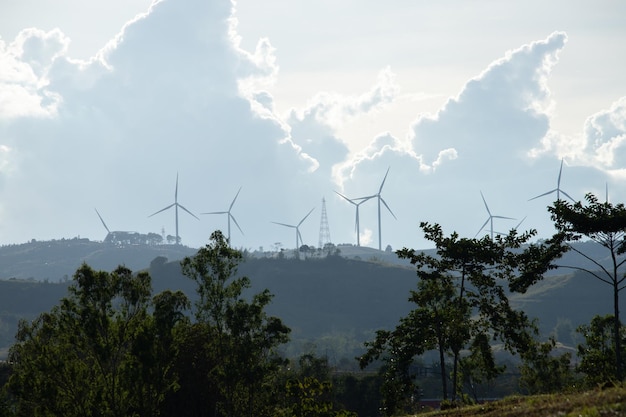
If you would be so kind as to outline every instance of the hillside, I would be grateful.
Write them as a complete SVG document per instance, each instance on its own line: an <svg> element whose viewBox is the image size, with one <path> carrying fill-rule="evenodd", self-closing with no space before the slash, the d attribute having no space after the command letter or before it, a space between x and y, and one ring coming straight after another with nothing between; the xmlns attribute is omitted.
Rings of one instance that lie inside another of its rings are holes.
<svg viewBox="0 0 626 417"><path fill-rule="evenodd" d="M626 416L626 387L614 387L607 389L597 389L585 392L565 393L529 396L517 396L498 401L455 409L425 413L419 415L425 417L541 417L564 416Z"/></svg>
<svg viewBox="0 0 626 417"><path fill-rule="evenodd" d="M240 266L239 273L251 278L252 290L256 292L268 288L274 295L273 303L267 308L269 313L282 318L292 329L292 338L300 343L313 342L324 352L330 352L339 356L354 356L363 347L362 343L371 338L375 330L383 328L393 328L413 306L408 301L409 293L416 287L416 273L412 266L390 265L338 257L300 261L289 259L249 259ZM565 269L566 274L549 276L529 289L526 294L511 294L510 299L514 307L525 311L530 318L537 318L542 336L555 333L561 342L569 346L575 346L579 341L575 328L589 322L594 315L612 314L612 297L610 287L580 272L574 274ZM156 290L180 288L193 297L193 282L181 276L177 263L167 263L150 269ZM622 299L621 305L622 311L626 306L626 301Z"/></svg>
<svg viewBox="0 0 626 417"><path fill-rule="evenodd" d="M331 256L331 257L302 260L265 258L249 258L241 264L238 271L240 276L248 276L251 280L250 294L267 289L275 296L267 309L268 313L281 318L292 330L292 340L291 349L306 349L314 346L321 352L337 358L354 357L362 348L363 342L371 338L375 330L392 327L410 310L409 291L415 287L415 272L412 268L390 265ZM191 298L195 298L195 282L181 275L179 265L174 262L162 263L154 262L150 269L155 291L167 289L182 289Z"/></svg>
<svg viewBox="0 0 626 417"><path fill-rule="evenodd" d="M253 293L268 288L275 296L267 312L281 318L292 330L292 341L287 353L315 349L335 360L354 357L362 350L364 341L371 339L375 330L394 327L400 318L410 310L409 293L415 286L416 275L414 267L398 260L395 254L372 249L340 246L340 256L302 259L247 256L238 273L251 277ZM85 240L75 239L0 247L0 289L0 348L11 344L19 318L33 318L39 313L50 309L66 293L67 281L83 261L97 269L111 270L121 263L134 270L148 269L153 277L154 290L181 289L193 298L195 294L195 283L180 274L179 260L194 253L196 249L173 246L140 246L118 247ZM513 304L527 312L530 317L538 318L543 335L555 332L562 343L573 347L577 342L576 326L589 322L594 315L612 313L610 287L581 273L573 274L569 270L558 269L523 295L515 294L511 296ZM596 256L603 255L594 247L588 247ZM573 262L573 258L569 255L563 262Z"/></svg>
<svg viewBox="0 0 626 417"><path fill-rule="evenodd" d="M48 241L33 241L24 244L6 245L0 247L0 280L15 279L57 282L69 279L84 261L95 269L110 270L122 264L133 270L145 269L155 257L162 256L172 260L180 259L195 253L196 249L178 245L131 245L121 246L92 241L85 239L74 238Z"/></svg>

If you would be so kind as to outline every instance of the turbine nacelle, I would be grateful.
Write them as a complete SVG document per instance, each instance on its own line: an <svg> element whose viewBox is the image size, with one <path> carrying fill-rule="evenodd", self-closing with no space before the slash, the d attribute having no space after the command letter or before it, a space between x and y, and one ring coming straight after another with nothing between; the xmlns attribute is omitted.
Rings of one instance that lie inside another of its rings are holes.
<svg viewBox="0 0 626 417"><path fill-rule="evenodd" d="M232 201L229 206L228 211L221 211L201 213L202 214L227 214L228 218L228 241L231 242L231 219L235 224L242 234L243 236L244 234L242 230L234 216L232 215L231 211L240 192L242 187L240 187Z"/></svg>
<svg viewBox="0 0 626 417"><path fill-rule="evenodd" d="M178 210L179 208L186 212L198 220L200 220L199 218L183 206L179 204L177 199L178 195L178 172L176 177L175 196L175 201L171 204L164 208L148 216L149 217L153 216L169 209L173 207L175 208L175 220L176 240L176 244L180 244L179 228L178 225L179 224L178 217Z"/></svg>
<svg viewBox="0 0 626 417"><path fill-rule="evenodd" d="M560 188L563 164L563 159L561 159L561 161L559 173L557 179L557 186L556 188L536 196L527 201L531 201L539 198L556 192L557 196L557 201L560 201L560 195L561 193L568 197L572 202L576 201L568 194Z"/></svg>
<svg viewBox="0 0 626 417"><path fill-rule="evenodd" d="M490 236L493 241L494 234L493 223L493 219L497 218L498 219L502 219L515 220L514 218L503 216L497 215L493 215L490 210L482 192L480 190L481 197L483 201L485 207L488 214L488 218L487 219L480 228L474 237L475 239L478 235L484 228L488 224L490 224ZM516 228L520 225L518 224Z"/></svg>
<svg viewBox="0 0 626 417"><path fill-rule="evenodd" d="M299 228L306 219L314 210L314 208L312 208L300 221L297 225L293 225L277 222L272 222L272 223L286 227L293 228L295 229L296 233L296 245L295 250L296 254L300 247L300 243L303 243L302 237Z"/></svg>

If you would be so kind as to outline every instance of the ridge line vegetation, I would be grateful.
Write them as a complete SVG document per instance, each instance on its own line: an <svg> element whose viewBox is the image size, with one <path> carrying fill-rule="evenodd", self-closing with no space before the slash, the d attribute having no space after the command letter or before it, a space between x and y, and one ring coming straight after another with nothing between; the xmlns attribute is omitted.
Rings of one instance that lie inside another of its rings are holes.
<svg viewBox="0 0 626 417"><path fill-rule="evenodd" d="M79 267L65 297L55 306L32 321L21 320L8 362L0 367L7 380L0 394L0 416L164 416L177 415L222 417L243 415L291 417L392 416L421 412L422 382L438 380L442 408L455 408L452 415L491 415L514 416L524 408L526 415L576 412L591 415L624 413L623 364L626 329L619 320L619 293L624 286L626 208L621 204L600 203L589 193L586 204L557 201L549 209L558 232L550 239L530 244L534 230L519 234L516 230L491 238L461 238L455 231L446 237L440 224L420 223L426 239L436 244L434 254L405 248L396 252L399 258L408 260L417 271L416 287L408 293L408 301L414 306L393 330L379 329L358 360L360 367L377 366L375 375L335 375L326 358L309 353L296 360L285 357L280 350L289 341L291 330L279 317L267 313L274 295L267 289L251 291L251 279L238 273L244 253L232 248L220 231L212 233L210 243L179 263L183 275L194 284L197 297L192 301L181 291L165 290L153 296L151 275L146 271L135 273L122 265L111 272L98 271L85 264ZM568 266L555 263L584 235L609 250L610 268L581 250L574 251L600 270L574 267L613 287L614 315L597 316L577 330L585 340L577 348L578 364L572 365L572 352L556 352L557 339L538 340L538 324L508 301L511 294L522 293L546 278L549 271ZM477 385L491 384L505 372L505 364L495 362L494 343L519 359L520 387L529 394L552 392L553 396L515 397L500 402L460 408L480 401ZM555 405L556 399L575 396L582 409ZM604 404L583 400L595 394L580 394L591 387ZM425 364L424 356L435 351L432 367ZM598 391L599 384L610 388Z"/></svg>

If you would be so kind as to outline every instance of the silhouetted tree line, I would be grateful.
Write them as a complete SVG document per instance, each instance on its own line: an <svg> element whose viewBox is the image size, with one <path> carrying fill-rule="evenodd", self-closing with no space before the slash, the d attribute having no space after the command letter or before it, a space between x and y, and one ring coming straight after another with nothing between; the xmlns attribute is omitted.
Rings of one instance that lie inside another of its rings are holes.
<svg viewBox="0 0 626 417"><path fill-rule="evenodd" d="M626 209L623 204L600 203L593 194L587 194L586 205L581 202L569 203L558 199L549 209L557 231L551 239L529 244L535 230L520 234L514 229L507 234L479 239L460 238L455 232L446 237L438 224L421 223L425 238L435 244L436 256L405 248L397 252L398 256L408 259L417 269L417 290L411 292L409 300L416 306L393 330L380 330L373 341L366 343L367 352L358 359L363 369L373 362L383 363L382 410L387 416L417 411L416 393L420 391L411 368L416 359L428 351L438 351L442 406L452 406L473 401L472 389L477 383L493 381L506 370L495 362L492 345L496 342L511 353L520 356L520 389L529 393L555 392L595 386L600 383L618 383L623 381L624 353L626 330L619 319L619 293L626 285L626 276L623 267L626 262ZM589 325L580 326L577 330L586 341L578 346L578 364L573 366L571 353L555 354L557 342L553 337L543 342L538 340L537 323L509 305L507 291L524 293L536 282L545 279L546 272L556 268L571 268L583 271L612 288L614 315L595 316ZM609 267L570 245L584 237L599 243L608 253ZM597 268L591 269L557 263L563 254L570 250L574 251Z"/></svg>
<svg viewBox="0 0 626 417"><path fill-rule="evenodd" d="M266 416L351 415L334 410L335 404L324 396L329 390L328 382L290 370L289 361L279 356L278 347L287 341L290 330L278 318L267 315L264 310L273 296L266 290L246 299L241 295L250 285L248 277L237 277L237 267L242 258L241 253L229 247L221 232L215 232L207 246L182 261L182 272L196 283L199 297L192 307L183 292L166 290L152 297L151 278L145 271L135 274L123 266L112 272L96 271L84 263L77 271L67 296L56 306L33 321L20 323L15 345L11 348L8 364L10 375L3 391L3 414L21 416Z"/></svg>

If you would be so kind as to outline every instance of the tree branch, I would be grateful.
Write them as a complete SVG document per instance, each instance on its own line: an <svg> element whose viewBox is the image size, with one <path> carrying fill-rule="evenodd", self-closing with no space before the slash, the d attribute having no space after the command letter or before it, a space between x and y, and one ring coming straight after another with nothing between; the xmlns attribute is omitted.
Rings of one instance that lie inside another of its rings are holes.
<svg viewBox="0 0 626 417"><path fill-rule="evenodd" d="M593 272L585 268L572 266L564 265L557 265L558 268L566 268L583 271L591 275L599 280L608 284L609 285L613 285L613 282L606 279Z"/></svg>

